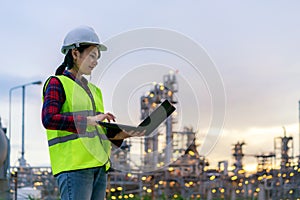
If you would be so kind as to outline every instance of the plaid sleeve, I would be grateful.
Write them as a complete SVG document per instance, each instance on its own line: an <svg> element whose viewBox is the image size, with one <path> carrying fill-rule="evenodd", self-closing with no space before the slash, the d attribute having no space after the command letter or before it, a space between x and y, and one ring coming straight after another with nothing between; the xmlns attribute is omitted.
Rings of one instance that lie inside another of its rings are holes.
<svg viewBox="0 0 300 200"><path fill-rule="evenodd" d="M62 85L60 81L56 78L52 77L49 81L44 93L44 101L42 109L42 121L43 125L46 129L55 130L64 130L75 133L85 133L86 128L87 124L87 120L86 116L69 114L61 114L60 111L65 101L65 93Z"/></svg>

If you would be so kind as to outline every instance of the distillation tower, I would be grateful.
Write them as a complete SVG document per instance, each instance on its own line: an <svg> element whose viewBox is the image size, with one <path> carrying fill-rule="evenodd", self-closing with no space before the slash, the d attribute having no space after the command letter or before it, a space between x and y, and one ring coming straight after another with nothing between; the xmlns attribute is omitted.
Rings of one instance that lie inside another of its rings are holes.
<svg viewBox="0 0 300 200"><path fill-rule="evenodd" d="M165 122L166 141L163 154L158 153L159 151L159 147L158 143L159 139L159 133L157 128L149 137L145 137L144 144L144 151L145 155L144 164L145 167L150 166L156 168L160 163L164 163L168 164L172 161L173 147L173 129L172 131L173 119L171 115ZM155 83L153 89L151 90L145 95L141 97L141 119L146 118L152 111L156 109L157 105L161 103L164 100L169 100L172 104L176 104L177 102L175 97L175 93L178 92L178 84L174 73L170 73L163 76L163 83Z"/></svg>
<svg viewBox="0 0 300 200"><path fill-rule="evenodd" d="M274 145L275 155L277 160L280 159L280 169L283 171L285 171L289 169L292 165L293 156L294 152L293 146L293 137L287 137L285 128L283 126L284 132L284 136L282 137L278 137L274 138Z"/></svg>
<svg viewBox="0 0 300 200"><path fill-rule="evenodd" d="M245 145L245 143L243 142L239 142L235 144L234 143L233 153L234 154L232 154L235 160L234 166L235 168L234 172L235 172L236 175L238 171L243 170L243 165L242 161L244 156L243 149L243 145Z"/></svg>

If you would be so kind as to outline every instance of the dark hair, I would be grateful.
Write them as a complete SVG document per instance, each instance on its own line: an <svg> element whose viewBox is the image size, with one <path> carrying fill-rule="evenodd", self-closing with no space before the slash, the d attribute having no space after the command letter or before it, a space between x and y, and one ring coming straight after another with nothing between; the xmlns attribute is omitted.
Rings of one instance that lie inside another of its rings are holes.
<svg viewBox="0 0 300 200"><path fill-rule="evenodd" d="M62 75L65 69L69 69L73 68L74 64L72 53L72 52L71 48L67 53L62 64L56 69L55 75ZM93 45L88 45L84 44L86 45L80 45L79 47L75 48L81 53L86 49L90 47L91 46Z"/></svg>

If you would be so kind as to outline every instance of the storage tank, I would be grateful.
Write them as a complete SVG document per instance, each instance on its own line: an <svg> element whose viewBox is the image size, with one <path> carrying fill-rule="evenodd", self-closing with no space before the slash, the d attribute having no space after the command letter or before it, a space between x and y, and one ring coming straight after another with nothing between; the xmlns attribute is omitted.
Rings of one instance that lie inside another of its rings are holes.
<svg viewBox="0 0 300 200"><path fill-rule="evenodd" d="M9 146L8 139L5 132L6 132L6 129L3 128L1 122L1 117L0 119L0 199L11 199L9 196L9 182L7 178L7 173L9 162L8 164L9 152Z"/></svg>
<svg viewBox="0 0 300 200"><path fill-rule="evenodd" d="M0 117L0 168L4 165L4 161L7 160L8 150L8 140L5 133L3 127L2 129L1 119Z"/></svg>

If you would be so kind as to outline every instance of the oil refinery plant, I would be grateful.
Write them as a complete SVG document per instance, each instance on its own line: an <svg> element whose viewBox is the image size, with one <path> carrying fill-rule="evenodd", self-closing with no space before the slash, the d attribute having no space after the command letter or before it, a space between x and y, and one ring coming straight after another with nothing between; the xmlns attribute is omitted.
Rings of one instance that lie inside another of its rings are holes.
<svg viewBox="0 0 300 200"><path fill-rule="evenodd" d="M205 199L209 200L220 199L232 200L243 199L271 200L288 199L300 199L300 164L298 158L294 156L294 137L289 137L284 129L283 136L274 138L274 147L272 153L249 155L243 149L247 141L235 141L232 147L224 147L224 151L232 151L232 160L233 166L229 166L229 161L225 160L219 161L217 166L210 166L208 158L199 154L196 133L193 128L185 126L180 130L174 130L177 122L176 115L172 115L157 129L149 137L126 139L120 148L113 148L111 156L112 168L108 174L107 199ZM50 167L14 166L9 166L9 154L10 150L9 140L6 134L6 130L0 123L0 199L59 199L58 189ZM146 117L165 99L169 100L175 107L178 103L176 97L178 90L178 85L175 72L163 76L163 83L153 84L153 88L140 98L140 110L141 120ZM256 157L257 163L256 172L250 173L244 169L244 160L246 156ZM134 147L139 146L138 150Z"/></svg>

